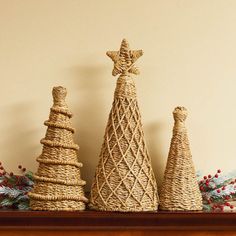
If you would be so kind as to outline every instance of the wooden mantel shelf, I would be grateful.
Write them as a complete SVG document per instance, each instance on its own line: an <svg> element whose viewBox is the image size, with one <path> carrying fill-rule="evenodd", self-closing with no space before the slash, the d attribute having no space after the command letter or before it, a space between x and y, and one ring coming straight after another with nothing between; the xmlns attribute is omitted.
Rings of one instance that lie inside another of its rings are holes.
<svg viewBox="0 0 236 236"><path fill-rule="evenodd" d="M10 229L15 230L73 230L127 230L168 230L166 231L175 230L191 230L195 231L204 230L236 230L236 213L217 213L195 212L167 212L145 213L126 213L104 212L87 211L81 212L53 212L31 211L8 211L0 210L0 230Z"/></svg>

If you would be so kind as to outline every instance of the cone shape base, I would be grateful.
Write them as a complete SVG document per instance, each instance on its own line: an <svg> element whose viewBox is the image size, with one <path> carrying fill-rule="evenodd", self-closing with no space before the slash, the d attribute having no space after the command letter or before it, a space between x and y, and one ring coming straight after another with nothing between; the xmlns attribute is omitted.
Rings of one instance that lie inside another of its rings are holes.
<svg viewBox="0 0 236 236"><path fill-rule="evenodd" d="M187 133L184 123L187 116L187 112L185 108L181 107L177 107L174 112L175 124L173 131L173 135L170 148L167 164L164 176L164 179L160 193L160 209L173 211L180 210L180 211L187 210L189 211L194 210L202 210L202 197L199 188L197 180L194 166L191 155Z"/></svg>
<svg viewBox="0 0 236 236"><path fill-rule="evenodd" d="M85 204L87 200L84 195L84 191L83 187L86 183L81 178L80 171L80 167L82 167L82 163L78 162L77 151L78 153L78 145L74 143L73 138L74 129L72 128L70 119L72 115L69 111L65 102L66 88L60 87L54 87L53 94L54 103L50 113L49 120L45 121L45 125L48 126L45 138L41 140L43 147L42 154L37 159L39 166L37 172L34 176L34 180L35 182L33 190L29 193L30 201L30 206L32 210L40 210L53 211L62 210L66 211L83 210L85 209Z"/></svg>
<svg viewBox="0 0 236 236"><path fill-rule="evenodd" d="M136 212L143 211L153 211L157 210L158 202L156 181L154 175L151 165L151 161L148 154L145 142L139 109L137 102L134 82L132 78L125 76L118 78L113 105L109 117L99 161L91 191L90 208L97 210L106 211Z"/></svg>

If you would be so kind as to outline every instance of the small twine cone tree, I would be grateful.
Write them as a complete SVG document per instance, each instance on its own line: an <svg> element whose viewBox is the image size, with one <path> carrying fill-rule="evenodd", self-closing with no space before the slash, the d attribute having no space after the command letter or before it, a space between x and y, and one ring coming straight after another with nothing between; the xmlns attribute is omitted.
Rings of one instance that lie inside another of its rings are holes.
<svg viewBox="0 0 236 236"><path fill-rule="evenodd" d="M117 83L112 108L109 117L105 133L104 140L100 155L100 160L96 170L95 177L92 185L90 203L90 207L95 210L108 211L134 212L137 211L152 211L157 210L158 205L157 188L155 177L152 168L150 159L146 147L139 109L137 101L135 84L130 75L139 73L138 69L134 66L135 61L143 54L142 50L130 51L128 43L124 38L119 51L110 51L106 53L114 62L113 76L120 74Z"/></svg>
<svg viewBox="0 0 236 236"><path fill-rule="evenodd" d="M173 136L171 142L170 149L168 157L166 169L165 170L164 179L160 193L160 209L165 210L202 210L202 197L199 188L197 180L194 166L191 155L187 132L185 125L185 120L187 117L187 112L186 108L182 107L176 107L173 113L174 119L175 121L173 131Z"/></svg>
<svg viewBox="0 0 236 236"><path fill-rule="evenodd" d="M29 193L30 201L30 206L32 210L64 210L68 211L73 210L84 210L87 200L84 195L84 191L83 186L85 185L85 181L81 180L80 171L82 164L78 162L77 151L78 153L79 146L73 142L73 137L74 129L71 125L71 121L72 113L68 110L68 106L65 102L66 93L66 89L60 86L58 87L54 87L52 92L54 103L50 113L49 120L45 121L44 125L48 126L45 138L41 140L41 144L43 144L42 154L36 159L39 163L38 171L34 176L35 184L33 190Z"/></svg>

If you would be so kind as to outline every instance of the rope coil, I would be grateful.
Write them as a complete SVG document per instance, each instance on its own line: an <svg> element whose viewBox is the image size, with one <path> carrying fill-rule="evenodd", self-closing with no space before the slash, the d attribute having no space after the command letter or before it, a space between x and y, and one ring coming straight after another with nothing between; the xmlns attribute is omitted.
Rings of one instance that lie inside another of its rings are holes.
<svg viewBox="0 0 236 236"><path fill-rule="evenodd" d="M87 183L85 181L81 180L71 181L65 180L61 180L50 178L39 176L35 174L34 173L34 178L36 181L40 181L54 183L61 184L69 186L83 186Z"/></svg>
<svg viewBox="0 0 236 236"><path fill-rule="evenodd" d="M45 137L40 141L43 146L42 154L36 159L39 163L38 171L34 176L35 182L33 190L29 193L30 201L30 206L32 210L64 210L68 211L77 210L85 210L85 204L88 200L84 195L84 190L83 188L86 183L80 176L80 169L83 165L78 161L77 154L79 149L78 145L74 143L72 134L76 131L71 126L71 120L72 114L68 109L65 99L67 93L65 88L60 86L58 87L54 87L52 92L53 96L53 105L50 111L49 119L43 123L48 127Z"/></svg>

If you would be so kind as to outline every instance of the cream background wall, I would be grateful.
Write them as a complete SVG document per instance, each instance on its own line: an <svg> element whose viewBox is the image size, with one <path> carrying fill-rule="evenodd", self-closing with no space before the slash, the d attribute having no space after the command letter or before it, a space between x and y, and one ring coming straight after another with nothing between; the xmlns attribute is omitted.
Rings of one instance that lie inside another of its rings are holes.
<svg viewBox="0 0 236 236"><path fill-rule="evenodd" d="M84 164L82 171L83 178L87 180L89 189L98 159L109 111L111 107L116 80L111 74L113 63L104 53L108 50L118 50L123 37L127 38L132 49L144 49L144 56L137 61L142 73L136 79L140 105L145 133L155 172L160 183L166 163L173 125L172 111L176 105L186 106L189 111L187 124L193 157L197 170L202 169L206 174L220 168L226 172L234 169L236 162L236 95L235 91L236 85L236 0L116 0L0 0L0 113L1 117L0 128L0 160L8 170L17 171L17 165L21 164L35 172L37 165L35 159L41 152L40 138L44 137L46 129L42 124L48 117L52 102L51 90L54 85L66 86L69 92L67 102L74 115L73 124L77 131L74 139L80 146L79 158Z"/></svg>

